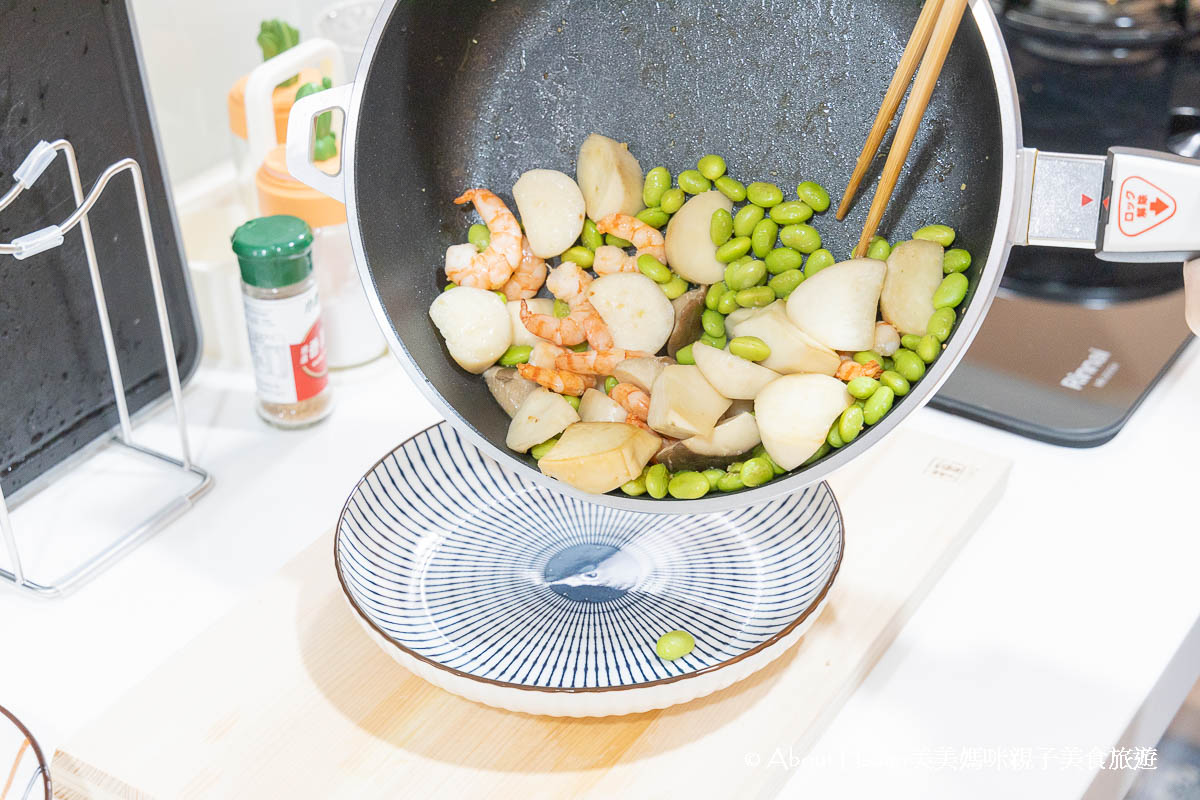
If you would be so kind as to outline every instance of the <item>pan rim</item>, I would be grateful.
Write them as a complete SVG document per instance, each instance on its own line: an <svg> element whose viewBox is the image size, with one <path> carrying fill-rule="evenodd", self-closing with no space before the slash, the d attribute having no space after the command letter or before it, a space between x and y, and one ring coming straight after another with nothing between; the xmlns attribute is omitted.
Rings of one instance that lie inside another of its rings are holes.
<svg viewBox="0 0 1200 800"><path fill-rule="evenodd" d="M358 214L356 144L363 94L370 77L380 40L400 0L387 0L375 19L356 72L345 119L342 149L346 208L352 249L367 298L392 352L414 384L444 418L485 454L534 482L585 501L641 513L688 514L724 511L744 506L760 504L823 481L887 437L912 414L926 405L949 377L972 343L997 292L1013 240L1011 228L1015 219L1018 155L1022 148L1021 119L1015 78L997 19L988 0L969 0L969 9L987 55L996 94L1001 131L1002 169L996 224L988 254L972 298L943 354L933 363L905 403L865 431L854 442L835 451L811 467L753 489L689 500L633 498L618 494L592 495L544 475L515 453L495 445L437 391L411 355L391 323L367 261Z"/></svg>

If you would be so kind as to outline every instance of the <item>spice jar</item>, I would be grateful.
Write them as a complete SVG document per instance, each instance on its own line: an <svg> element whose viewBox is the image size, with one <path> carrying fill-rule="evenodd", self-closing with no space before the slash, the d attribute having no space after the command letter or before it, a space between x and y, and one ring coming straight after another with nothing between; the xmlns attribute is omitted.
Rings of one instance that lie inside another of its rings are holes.
<svg viewBox="0 0 1200 800"><path fill-rule="evenodd" d="M313 271L312 256L313 234L307 223L295 216L279 215L253 219L236 229L231 243L240 265L246 322L257 387L257 411L268 422L282 428L304 427L324 419L332 409L331 389L329 385L317 283Z"/></svg>

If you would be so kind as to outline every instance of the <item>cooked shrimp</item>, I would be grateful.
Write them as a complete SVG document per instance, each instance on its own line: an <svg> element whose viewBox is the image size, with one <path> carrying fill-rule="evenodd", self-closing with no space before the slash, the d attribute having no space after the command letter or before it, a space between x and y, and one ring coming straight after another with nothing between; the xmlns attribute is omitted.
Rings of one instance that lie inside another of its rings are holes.
<svg viewBox="0 0 1200 800"><path fill-rule="evenodd" d="M855 378L863 376L877 378L882 374L883 368L878 362L871 360L863 364L848 359L842 361L837 370L834 377L847 382Z"/></svg>
<svg viewBox="0 0 1200 800"><path fill-rule="evenodd" d="M592 267L599 276L621 272L638 272L636 258L629 256L625 251L618 247L609 245L604 245L596 249Z"/></svg>
<svg viewBox="0 0 1200 800"><path fill-rule="evenodd" d="M650 353L621 349L607 350L589 350L581 353L567 352L557 357L555 361L555 367L580 374L597 375L611 375L616 366L626 359L652 357Z"/></svg>
<svg viewBox="0 0 1200 800"><path fill-rule="evenodd" d="M648 254L653 256L663 263L667 264L664 236L660 231L632 216L618 213L604 217L596 222L597 228L601 233L611 234L630 241L637 249L637 256Z"/></svg>
<svg viewBox="0 0 1200 800"><path fill-rule="evenodd" d="M510 301L530 298L534 297L546 281L547 273L546 261L533 254L527 238L522 236L522 255L520 263L513 272L511 278L503 285L502 290Z"/></svg>
<svg viewBox="0 0 1200 800"><path fill-rule="evenodd" d="M462 245L455 245L447 250L446 263L447 278L459 285L494 290L504 286L522 260L522 234L518 221L498 196L485 189L471 189L454 200L458 205L471 201L489 229L491 238L488 248L481 252L471 253Z"/></svg>
<svg viewBox="0 0 1200 800"><path fill-rule="evenodd" d="M535 335L561 346L571 346L587 340L594 350L610 350L613 346L612 336L602 318L587 299L587 288L593 279L574 262L566 261L551 271L545 284L555 296L567 303L572 310L566 318L558 318L551 315L532 314L524 303L521 310L521 319L526 328Z"/></svg>
<svg viewBox="0 0 1200 800"><path fill-rule="evenodd" d="M534 344L527 363L547 369L556 369L556 358L572 353L569 349L544 341Z"/></svg>
<svg viewBox="0 0 1200 800"><path fill-rule="evenodd" d="M542 368L527 363L518 365L518 371L521 377L531 380L554 392L566 395L581 396L593 382L581 376L565 371Z"/></svg>
<svg viewBox="0 0 1200 800"><path fill-rule="evenodd" d="M625 383L618 383L609 393L611 398L627 411L629 415L643 421L647 420L650 403L650 396L633 384Z"/></svg>
<svg viewBox="0 0 1200 800"><path fill-rule="evenodd" d="M627 413L626 419L624 420L626 424L633 425L656 435L660 435L648 426L648 424L635 416Z"/></svg>

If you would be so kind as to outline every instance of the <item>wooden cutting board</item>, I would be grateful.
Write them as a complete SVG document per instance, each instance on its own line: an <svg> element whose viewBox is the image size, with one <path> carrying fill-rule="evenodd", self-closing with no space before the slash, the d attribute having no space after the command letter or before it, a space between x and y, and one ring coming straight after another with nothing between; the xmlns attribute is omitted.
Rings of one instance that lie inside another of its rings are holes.
<svg viewBox="0 0 1200 800"><path fill-rule="evenodd" d="M1009 462L947 441L902 431L869 460L852 466L832 482L845 516L847 544L843 565L823 614L798 646L749 680L716 694L673 709L615 718L565 719L519 715L472 703L435 688L400 667L364 634L342 596L332 566L332 535L324 535L238 608L183 649L54 755L52 770L56 797L66 800L157 797L166 798L286 797L290 798L651 797L771 797L778 793L789 771L766 768L769 755L780 748L801 757L877 660L961 546L1003 493ZM925 502L907 514L902 503L887 503L887 514L877 513L899 482ZM761 754L758 767L748 765L748 753Z"/></svg>

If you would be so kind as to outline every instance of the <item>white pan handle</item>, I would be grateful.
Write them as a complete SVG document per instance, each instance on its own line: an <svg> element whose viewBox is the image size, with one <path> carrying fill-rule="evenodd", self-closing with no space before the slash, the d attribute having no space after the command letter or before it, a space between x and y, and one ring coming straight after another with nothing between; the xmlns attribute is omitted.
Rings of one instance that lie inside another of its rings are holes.
<svg viewBox="0 0 1200 800"><path fill-rule="evenodd" d="M341 110L343 119L347 118L353 87L350 83L306 96L295 102L289 115L286 151L287 167L292 176L311 187L341 202L345 201L344 181L341 172L345 167L344 161L337 174L330 175L317 167L312 160L314 128L315 119L321 113L331 110Z"/></svg>
<svg viewBox="0 0 1200 800"><path fill-rule="evenodd" d="M1026 148L1019 155L1022 192L1012 233L1014 244L1094 249L1098 258L1116 261L1149 262L1185 261L1200 258L1200 161L1166 153L1114 146L1105 157L1047 152Z"/></svg>

